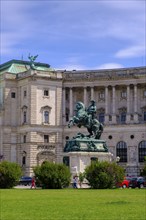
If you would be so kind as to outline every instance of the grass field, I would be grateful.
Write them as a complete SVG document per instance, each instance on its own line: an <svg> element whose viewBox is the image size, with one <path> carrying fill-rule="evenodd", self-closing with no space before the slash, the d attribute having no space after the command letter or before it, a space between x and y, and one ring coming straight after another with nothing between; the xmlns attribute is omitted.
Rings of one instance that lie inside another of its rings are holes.
<svg viewBox="0 0 146 220"><path fill-rule="evenodd" d="M48 190L32 189L34 190L26 189L13 189L9 190L0 190L0 220L146 220L146 189L125 189L103 190L79 189Z"/></svg>

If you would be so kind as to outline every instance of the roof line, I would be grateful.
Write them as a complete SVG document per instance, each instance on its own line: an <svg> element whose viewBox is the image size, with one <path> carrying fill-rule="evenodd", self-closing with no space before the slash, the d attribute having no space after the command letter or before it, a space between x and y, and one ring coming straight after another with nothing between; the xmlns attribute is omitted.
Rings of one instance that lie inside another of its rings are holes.
<svg viewBox="0 0 146 220"><path fill-rule="evenodd" d="M0 65L0 70L6 69L7 68L12 64L14 63L19 64L29 65L32 63L29 61L18 60L12 59L14 60L11 60ZM50 68L50 65L45 63L35 62L34 61L35 66L43 67Z"/></svg>

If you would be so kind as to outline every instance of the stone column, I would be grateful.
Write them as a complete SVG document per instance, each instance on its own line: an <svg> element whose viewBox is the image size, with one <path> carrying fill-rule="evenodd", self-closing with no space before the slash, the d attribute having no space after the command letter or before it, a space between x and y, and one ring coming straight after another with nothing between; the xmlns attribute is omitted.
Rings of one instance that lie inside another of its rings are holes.
<svg viewBox="0 0 146 220"><path fill-rule="evenodd" d="M70 118L74 117L73 116L73 91L71 87L70 89L70 95L69 104Z"/></svg>
<svg viewBox="0 0 146 220"><path fill-rule="evenodd" d="M85 108L87 105L87 89L88 88L84 87L84 102Z"/></svg>
<svg viewBox="0 0 146 220"><path fill-rule="evenodd" d="M137 113L137 85L134 85L134 113Z"/></svg>
<svg viewBox="0 0 146 220"><path fill-rule="evenodd" d="M137 123L138 123L138 105L137 100L138 102L137 97L137 85L134 85L134 122Z"/></svg>
<svg viewBox="0 0 146 220"><path fill-rule="evenodd" d="M105 87L105 122L106 124L109 123L109 119L108 110L108 87Z"/></svg>
<svg viewBox="0 0 146 220"><path fill-rule="evenodd" d="M63 125L67 124L66 123L66 114L65 116L66 112L66 98L65 100L66 96L66 90L67 89L63 88L62 97L62 103L63 117Z"/></svg>
<svg viewBox="0 0 146 220"><path fill-rule="evenodd" d="M126 123L129 123L130 121L130 87L131 86L127 85L127 112L126 119Z"/></svg>
<svg viewBox="0 0 146 220"><path fill-rule="evenodd" d="M94 87L91 87L91 100L94 100Z"/></svg>
<svg viewBox="0 0 146 220"><path fill-rule="evenodd" d="M117 123L116 118L116 103L115 90L115 86L113 86L112 89L112 124L116 124Z"/></svg>

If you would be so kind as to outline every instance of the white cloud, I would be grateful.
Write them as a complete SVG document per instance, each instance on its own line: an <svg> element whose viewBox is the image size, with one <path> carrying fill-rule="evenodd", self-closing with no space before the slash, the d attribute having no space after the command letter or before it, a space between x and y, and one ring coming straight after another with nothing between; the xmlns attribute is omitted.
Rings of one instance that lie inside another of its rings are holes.
<svg viewBox="0 0 146 220"><path fill-rule="evenodd" d="M126 58L133 57L146 56L146 50L145 46L134 46L132 47L126 48L118 51L115 55L115 57L120 58Z"/></svg>
<svg viewBox="0 0 146 220"><path fill-rule="evenodd" d="M124 66L120 64L116 63L105 63L95 68L96 69L113 69L120 68L124 68Z"/></svg>
<svg viewBox="0 0 146 220"><path fill-rule="evenodd" d="M65 64L59 67L60 68L54 68L57 70L93 70L97 69L95 70L102 69L114 69L123 68L125 67L121 64L117 63L105 63L99 66L93 67L92 68L88 66L77 64L73 64L67 63L69 64Z"/></svg>
<svg viewBox="0 0 146 220"><path fill-rule="evenodd" d="M113 0L95 1L42 1L41 0L19 1L11 0L13 1L2 1L1 8L1 23L2 27L1 34L1 55L13 54L18 52L17 48L21 48L22 52L27 48L31 51L39 48L38 54L39 52L41 54L43 50L48 50L52 53L58 53L59 50L65 50L65 54L73 52L83 57L84 56L89 57L90 53L96 53L98 45L105 48L106 43L108 48L113 41L116 46L113 51L117 50L116 57L118 58L125 57L125 50L129 57L136 56L133 54L141 55L143 49L138 49L145 40L145 20L144 1L132 0L127 0L125 1L121 0L111 1ZM66 62L65 68L72 68L87 69L82 65L77 64L82 62L80 60L72 62ZM136 49L130 49L134 52L129 52L130 48L125 49L125 45L133 45ZM102 53L106 54L108 52L102 49ZM60 47L60 45L64 45L64 48ZM80 43L82 43L82 47L80 47ZM121 49L119 51L119 44Z"/></svg>
<svg viewBox="0 0 146 220"><path fill-rule="evenodd" d="M142 9L145 2L144 1L146 0L115 0L117 1L113 0L105 0L101 2L103 3L102 4L108 7L113 8L114 8L126 11L135 10L135 11L140 10Z"/></svg>

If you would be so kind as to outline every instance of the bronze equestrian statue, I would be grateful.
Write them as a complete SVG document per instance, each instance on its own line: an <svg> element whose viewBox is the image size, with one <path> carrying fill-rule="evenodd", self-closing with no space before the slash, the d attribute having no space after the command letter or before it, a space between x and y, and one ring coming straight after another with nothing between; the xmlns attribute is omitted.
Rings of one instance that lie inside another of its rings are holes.
<svg viewBox="0 0 146 220"><path fill-rule="evenodd" d="M93 99L91 102L91 105L86 109L84 104L81 101L77 102L76 107L76 115L69 121L68 126L69 128L74 125L77 125L79 128L83 126L86 127L89 133L88 137L90 138L100 139L100 137L103 131L103 127L102 123L99 122L95 117L96 111L96 107L95 102ZM82 136L81 132L80 135Z"/></svg>

